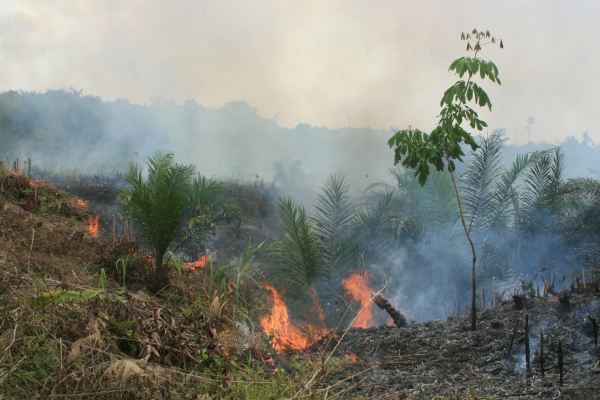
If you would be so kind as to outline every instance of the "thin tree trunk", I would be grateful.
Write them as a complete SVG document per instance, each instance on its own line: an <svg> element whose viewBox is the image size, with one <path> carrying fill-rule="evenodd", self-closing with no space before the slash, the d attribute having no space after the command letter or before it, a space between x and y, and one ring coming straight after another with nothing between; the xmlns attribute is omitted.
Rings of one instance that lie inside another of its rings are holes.
<svg viewBox="0 0 600 400"><path fill-rule="evenodd" d="M155 260L155 275L154 290L157 294L166 284L167 278L167 272L166 274L167 269L163 266L164 258L164 253L159 253L157 252Z"/></svg>
<svg viewBox="0 0 600 400"><path fill-rule="evenodd" d="M455 191L460 214L462 226L463 226L465 234L468 240L471 247L472 253L472 304L471 308L472 316L471 320L472 330L475 331L476 329L476 252L475 247L466 224L462 207L459 194L457 185L455 179L454 172L447 152L445 148L445 156L452 181Z"/></svg>

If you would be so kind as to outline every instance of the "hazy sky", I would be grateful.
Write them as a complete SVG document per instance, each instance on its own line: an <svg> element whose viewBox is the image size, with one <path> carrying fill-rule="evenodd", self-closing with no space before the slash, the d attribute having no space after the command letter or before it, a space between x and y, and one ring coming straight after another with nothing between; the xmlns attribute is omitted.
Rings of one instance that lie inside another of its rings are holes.
<svg viewBox="0 0 600 400"><path fill-rule="evenodd" d="M137 103L148 103L159 95L180 102L193 98L205 106L218 107L232 100L244 100L267 118L276 118L282 126L292 127L302 123L331 128L344 126L381 128L413 126L428 130L434 127L442 93L458 79L447 70L452 60L465 54L465 43L459 40L461 31L483 29L504 40L505 48L486 46L480 57L493 60L499 67L503 85L499 87L486 80L482 85L493 100L493 113L479 114L493 127L505 126L512 140L516 127L518 144L527 141L526 120L534 116L530 139L554 141L589 130L591 138L600 143L600 47L597 43L600 15L600 1L465 1L305 0L301 1L101 0L43 0L21 1L0 1L0 90L42 91L70 87L110 100L125 98Z"/></svg>

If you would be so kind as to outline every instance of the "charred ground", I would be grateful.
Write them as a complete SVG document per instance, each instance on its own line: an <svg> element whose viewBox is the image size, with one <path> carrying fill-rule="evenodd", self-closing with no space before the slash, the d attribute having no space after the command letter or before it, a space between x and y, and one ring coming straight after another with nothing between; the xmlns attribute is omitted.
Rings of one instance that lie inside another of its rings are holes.
<svg viewBox="0 0 600 400"><path fill-rule="evenodd" d="M357 361L347 365L345 369L330 376L330 382L337 382L352 377L339 386L349 389L349 393L370 398L396 399L413 398L435 398L448 395L473 398L548 398L597 399L600 392L600 352L594 338L594 331L590 317L597 321L600 314L600 291L597 283L562 292L569 302L561 302L558 297L528 298L520 296L516 302L512 298L502 305L480 312L478 330L471 331L469 316L462 315L450 317L447 322L437 320L417 324L401 329L383 326L366 329L350 329L343 338L338 334L330 343L325 339L316 345L314 349L332 347L341 338L337 352ZM525 356L525 315L529 316L531 360L531 378L528 384ZM564 355L563 385L560 385L559 352L558 343L560 339ZM545 371L542 376L540 360L540 334L544 331L543 357Z"/></svg>

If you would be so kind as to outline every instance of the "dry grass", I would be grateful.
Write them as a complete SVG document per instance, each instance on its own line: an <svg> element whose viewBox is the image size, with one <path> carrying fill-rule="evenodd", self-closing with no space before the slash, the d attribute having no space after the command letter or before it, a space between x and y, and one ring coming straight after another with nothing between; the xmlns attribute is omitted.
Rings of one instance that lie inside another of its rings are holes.
<svg viewBox="0 0 600 400"><path fill-rule="evenodd" d="M11 398L88 398L92 399L163 398L235 399L242 398L292 398L312 376L307 361L289 361L291 374L260 361L265 357L264 343L260 339L261 330L251 324L242 335L237 321L245 319L234 306L232 287L224 276L216 276L207 269L187 275L184 283L171 286L158 298L148 295L145 271L152 263L132 242L114 242L111 238L90 236L86 230L89 211L73 197L44 182L35 182L0 170L0 369L0 392ZM114 265L118 259L128 259L127 290L121 287L121 277ZM323 394L305 393L300 398L327 398ZM105 269L107 278L100 289L100 270Z"/></svg>

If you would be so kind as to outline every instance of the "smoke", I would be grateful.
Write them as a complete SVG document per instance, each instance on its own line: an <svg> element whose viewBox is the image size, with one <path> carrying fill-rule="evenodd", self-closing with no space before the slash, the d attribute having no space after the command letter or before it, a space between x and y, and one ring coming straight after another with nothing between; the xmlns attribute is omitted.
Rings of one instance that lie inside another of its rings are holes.
<svg viewBox="0 0 600 400"><path fill-rule="evenodd" d="M354 184L355 191L362 190L369 183L384 177L393 160L393 153L385 144L391 132L371 129L345 128L333 130L301 124L294 128L280 127L276 120L268 120L258 115L257 110L242 102L231 102L220 108L213 109L197 104L193 99L180 105L171 100L157 99L150 105L135 105L123 99L106 103L99 98L71 90L40 93L7 92L1 95L0 100L3 104L3 128L0 133L4 145L0 153L3 158L31 158L33 163L48 167L52 165L95 171L99 168L123 171L129 162L144 162L151 153L159 149L172 149L180 163L194 164L202 174L223 179L253 180L259 178L269 181L276 176L276 163L287 169L295 163L301 164L296 174L301 174L303 178L296 186L288 189L299 191L320 184L330 173L343 172Z"/></svg>
<svg viewBox="0 0 600 400"><path fill-rule="evenodd" d="M350 128L330 129L301 124L293 128L281 127L276 119L267 119L259 115L256 109L243 102L231 102L220 108L210 108L189 100L182 104L159 97L150 105L133 104L124 99L110 102L70 90L39 93L8 92L0 95L0 140L6 144L0 151L1 159L30 158L44 168L72 168L107 174L123 171L129 162L143 163L152 152L161 149L173 150L179 163L195 164L199 173L225 180L273 182L311 210L320 186L331 173L344 174L355 199L360 198L369 185L381 181L390 182L388 171L393 163L393 152L386 144L392 132L388 130ZM388 282L387 296L410 318L418 321L442 318L470 303L470 251L458 220L454 219L441 224L430 221L419 240L406 241L382 256L391 261L383 267L376 263L369 265ZM550 266L552 273L568 274L578 259L572 248L564 240L564 232L554 232L555 216L541 214L536 222L537 229L497 246L497 252L513 255L503 263L478 269L479 289L486 287L488 303L491 295L491 279L495 276L496 292L517 282L531 280L541 266ZM571 136L562 145L566 155L565 176L587 175L599 171L597 149L585 132L581 142ZM530 144L524 146L505 145L503 163L507 167L518 153L553 147L550 143ZM500 240L495 231L474 234L478 247L488 240ZM461 168L470 162L467 156Z"/></svg>
<svg viewBox="0 0 600 400"><path fill-rule="evenodd" d="M439 96L456 80L446 69L455 58L465 55L459 33L478 27L504 39L505 49L485 47L481 57L495 61L501 72L503 86L483 83L494 104L494 113L481 115L492 126L517 127L520 144L526 140L526 118L536 116L530 139L561 138L572 128L578 133L588 128L595 138L600 125L597 115L598 104L596 70L599 53L582 41L570 39L594 36L599 5L592 1L573 6L569 3L537 1L525 3L513 0L503 4L442 2L431 0L415 3L350 1L327 3L316 1L298 3L263 0L246 4L229 0L200 2L187 0L166 4L156 0L117 2L90 0L85 2L26 0L7 0L0 5L0 59L3 67L0 90L20 89L34 91L73 86L112 100L125 97L136 103L148 102L160 93L181 103L191 98L216 109L232 101L243 100L258 108L259 114L270 119L279 114L280 124L290 128L304 122L333 129L344 126L384 128L392 124L405 128L408 124L427 130L435 125ZM586 84L573 84L565 70Z"/></svg>

